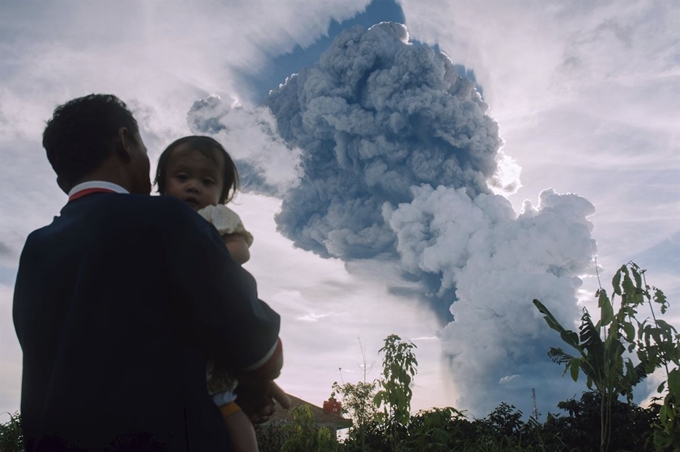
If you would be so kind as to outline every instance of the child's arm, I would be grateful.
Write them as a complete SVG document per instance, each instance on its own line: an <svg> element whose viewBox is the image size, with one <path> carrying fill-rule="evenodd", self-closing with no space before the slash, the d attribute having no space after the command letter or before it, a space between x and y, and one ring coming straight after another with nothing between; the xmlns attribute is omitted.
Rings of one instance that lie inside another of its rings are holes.
<svg viewBox="0 0 680 452"><path fill-rule="evenodd" d="M249 246L245 238L242 234L224 234L223 237L224 242L229 252L233 258L237 263L242 264L246 263L250 258Z"/></svg>
<svg viewBox="0 0 680 452"><path fill-rule="evenodd" d="M239 264L243 264L250 259L249 247L253 241L253 237L251 233L246 230L238 214L225 205L216 205L212 206L207 206L197 212L217 228L218 232L222 235L223 240L233 259Z"/></svg>
<svg viewBox="0 0 680 452"><path fill-rule="evenodd" d="M229 434L233 450L236 452L258 452L258 447L257 440L253 426L246 414L242 411L238 411L225 418L225 424Z"/></svg>

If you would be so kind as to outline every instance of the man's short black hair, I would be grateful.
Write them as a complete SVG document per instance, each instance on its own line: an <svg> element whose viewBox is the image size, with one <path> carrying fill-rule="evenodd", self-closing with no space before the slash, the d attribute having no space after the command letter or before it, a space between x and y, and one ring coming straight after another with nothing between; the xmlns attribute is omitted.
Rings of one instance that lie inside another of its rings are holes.
<svg viewBox="0 0 680 452"><path fill-rule="evenodd" d="M58 177L61 188L71 188L105 161L110 154L113 143L121 127L126 127L130 133L130 139L135 141L135 135L139 130L136 121L124 102L111 94L92 94L74 99L56 108L43 133L43 146L47 153L47 157Z"/></svg>

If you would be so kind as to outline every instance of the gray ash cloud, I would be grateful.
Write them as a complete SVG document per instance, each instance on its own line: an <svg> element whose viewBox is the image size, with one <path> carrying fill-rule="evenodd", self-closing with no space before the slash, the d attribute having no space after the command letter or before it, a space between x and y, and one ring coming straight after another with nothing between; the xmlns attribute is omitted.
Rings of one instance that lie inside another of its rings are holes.
<svg viewBox="0 0 680 452"><path fill-rule="evenodd" d="M496 123L485 113L487 109L471 80L461 77L447 56L428 47L409 45L405 26L393 23L384 23L367 30L357 27L340 34L318 63L289 78L279 90L271 93L266 103L276 118L279 131L286 141L302 149L301 162L303 176L298 186L286 195L277 223L282 233L295 241L296 245L324 256L347 258L366 258L394 249L395 235L386 224L383 214L384 203L395 204L412 201L411 186L425 184L464 188L472 196L490 192L486 182L497 170L496 156L501 144Z"/></svg>
<svg viewBox="0 0 680 452"><path fill-rule="evenodd" d="M350 270L374 263L394 266L408 284L385 281L395 294L427 301L444 324L439 334L454 379L461 390L460 407L487 414L501 400L527 408L532 387L549 378L559 378L560 371L545 355L548 345L557 341L530 301L538 297L566 324L578 316L576 298L581 276L589 271L596 246L591 236L593 204L579 195L543 190L536 205L527 201L518 215L507 199L490 190L502 181L509 187L518 187L519 179L502 177L503 156L498 127L472 80L461 76L459 68L444 53L424 45L410 44L404 25L384 22L367 30L358 26L340 34L316 64L289 77L261 106L250 112L213 99L196 104L188 116L195 129L234 140L240 129L257 130L269 151L253 150L236 158L248 161L253 190L278 195L283 201L276 220L279 231L301 248L322 256L342 258ZM540 400L539 407L544 413L575 390L565 383ZM280 178L270 159L292 162Z"/></svg>

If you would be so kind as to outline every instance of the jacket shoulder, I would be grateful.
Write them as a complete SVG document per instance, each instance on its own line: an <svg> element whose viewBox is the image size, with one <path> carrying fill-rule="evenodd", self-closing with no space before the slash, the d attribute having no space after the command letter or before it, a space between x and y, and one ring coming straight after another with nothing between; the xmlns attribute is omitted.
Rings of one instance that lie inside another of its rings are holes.
<svg viewBox="0 0 680 452"><path fill-rule="evenodd" d="M115 196L116 209L135 211L136 214L142 216L163 217L168 216L179 219L183 217L190 217L194 216L192 209L181 201L175 198L167 196L129 195L123 196Z"/></svg>
<svg viewBox="0 0 680 452"><path fill-rule="evenodd" d="M157 225L162 229L176 229L193 230L197 229L205 232L211 226L203 218L187 205L183 202L175 198L167 196L148 196L134 195L129 198L131 198L133 215L139 218L145 218L147 222Z"/></svg>

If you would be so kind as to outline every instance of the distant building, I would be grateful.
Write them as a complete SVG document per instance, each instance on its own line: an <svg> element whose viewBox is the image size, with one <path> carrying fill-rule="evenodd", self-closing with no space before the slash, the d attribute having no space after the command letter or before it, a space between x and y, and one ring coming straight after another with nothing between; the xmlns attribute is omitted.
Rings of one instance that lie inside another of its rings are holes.
<svg viewBox="0 0 680 452"><path fill-rule="evenodd" d="M285 439L284 434L283 427L294 422L290 412L295 408L305 405L308 406L314 419L315 423L318 428L324 427L330 430L332 436L336 439L338 430L349 428L352 424L352 420L342 417L342 406L337 400L331 399L323 403L325 409L319 407L289 394L291 402L291 406L289 410L285 410L280 408L275 411L268 422L256 426L256 431L259 447L261 452L279 451Z"/></svg>
<svg viewBox="0 0 680 452"><path fill-rule="evenodd" d="M309 407L318 427L325 427L329 429L334 436L338 430L349 428L352 424L352 420L342 417L342 408L341 403L333 398L323 402L324 408L319 407L312 404L292 395L288 395L291 401L291 406L289 410L277 409L271 417L267 424L271 424L281 426L293 422L290 412L293 408L306 404Z"/></svg>

